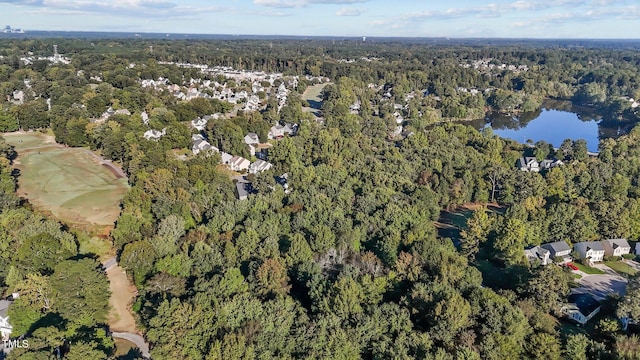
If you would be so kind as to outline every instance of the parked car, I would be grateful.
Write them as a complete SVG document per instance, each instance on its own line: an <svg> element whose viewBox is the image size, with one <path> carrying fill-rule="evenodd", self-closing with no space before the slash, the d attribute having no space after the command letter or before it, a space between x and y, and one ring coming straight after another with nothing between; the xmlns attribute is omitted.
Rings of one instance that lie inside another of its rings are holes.
<svg viewBox="0 0 640 360"><path fill-rule="evenodd" d="M579 268L572 263L567 263L567 265L570 269L575 270L579 270Z"/></svg>

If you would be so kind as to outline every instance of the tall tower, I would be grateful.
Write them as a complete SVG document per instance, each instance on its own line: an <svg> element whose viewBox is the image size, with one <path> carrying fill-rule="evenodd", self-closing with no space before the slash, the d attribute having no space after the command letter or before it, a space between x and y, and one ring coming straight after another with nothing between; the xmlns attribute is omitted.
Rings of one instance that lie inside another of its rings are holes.
<svg viewBox="0 0 640 360"><path fill-rule="evenodd" d="M54 57L57 57L58 55L57 45L53 45L54 49Z"/></svg>

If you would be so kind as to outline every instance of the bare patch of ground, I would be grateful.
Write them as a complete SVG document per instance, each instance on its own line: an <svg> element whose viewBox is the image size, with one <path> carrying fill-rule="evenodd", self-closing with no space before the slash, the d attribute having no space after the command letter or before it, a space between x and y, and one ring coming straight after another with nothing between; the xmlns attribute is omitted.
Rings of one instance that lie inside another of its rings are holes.
<svg viewBox="0 0 640 360"><path fill-rule="evenodd" d="M124 271L118 264L107 270L107 274L110 284L111 296L109 301L111 308L108 322L111 330L120 332L137 333L136 322L131 312L130 307L137 292L136 288L130 283Z"/></svg>

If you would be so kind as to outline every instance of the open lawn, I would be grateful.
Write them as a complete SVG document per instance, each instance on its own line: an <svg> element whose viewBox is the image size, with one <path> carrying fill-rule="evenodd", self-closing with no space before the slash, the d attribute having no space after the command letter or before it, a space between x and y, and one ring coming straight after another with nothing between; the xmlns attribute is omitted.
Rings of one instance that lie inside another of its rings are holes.
<svg viewBox="0 0 640 360"><path fill-rule="evenodd" d="M114 355L116 359L121 360L127 360L131 359L131 360L139 358L139 351L136 345L131 342L124 339L117 338L114 339L116 350Z"/></svg>
<svg viewBox="0 0 640 360"><path fill-rule="evenodd" d="M620 274L626 274L632 276L636 274L638 270L636 270L627 264L623 262L619 261L605 261L604 264L615 271Z"/></svg>
<svg viewBox="0 0 640 360"><path fill-rule="evenodd" d="M80 148L69 148L56 144L50 136L38 133L12 133L3 135L9 143L15 146L18 156L14 166L20 171L18 195L26 198L38 209L50 212L57 218L66 223L77 224L112 225L119 215L120 209L119 204L127 189L126 179L117 174L106 165L102 164L97 156L86 149Z"/></svg>
<svg viewBox="0 0 640 360"><path fill-rule="evenodd" d="M574 265L581 271L588 274L604 274L604 271L603 271L599 269L588 266L582 264L577 262L573 262Z"/></svg>

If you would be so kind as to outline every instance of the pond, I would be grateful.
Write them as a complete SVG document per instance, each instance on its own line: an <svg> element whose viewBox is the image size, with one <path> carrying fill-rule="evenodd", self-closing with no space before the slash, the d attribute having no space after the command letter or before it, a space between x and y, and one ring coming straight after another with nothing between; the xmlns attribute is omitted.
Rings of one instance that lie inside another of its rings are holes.
<svg viewBox="0 0 640 360"><path fill-rule="evenodd" d="M473 121L469 124L479 130L490 127L496 135L523 143L530 141L536 142L542 140L551 144L558 148L565 139L577 140L582 139L586 140L589 151L597 152L600 139L615 137L625 134L635 125L627 122L603 121L603 116L581 108L574 107L571 102L563 101L546 101L538 111L520 114L516 116L501 114L493 114L482 120Z"/></svg>

